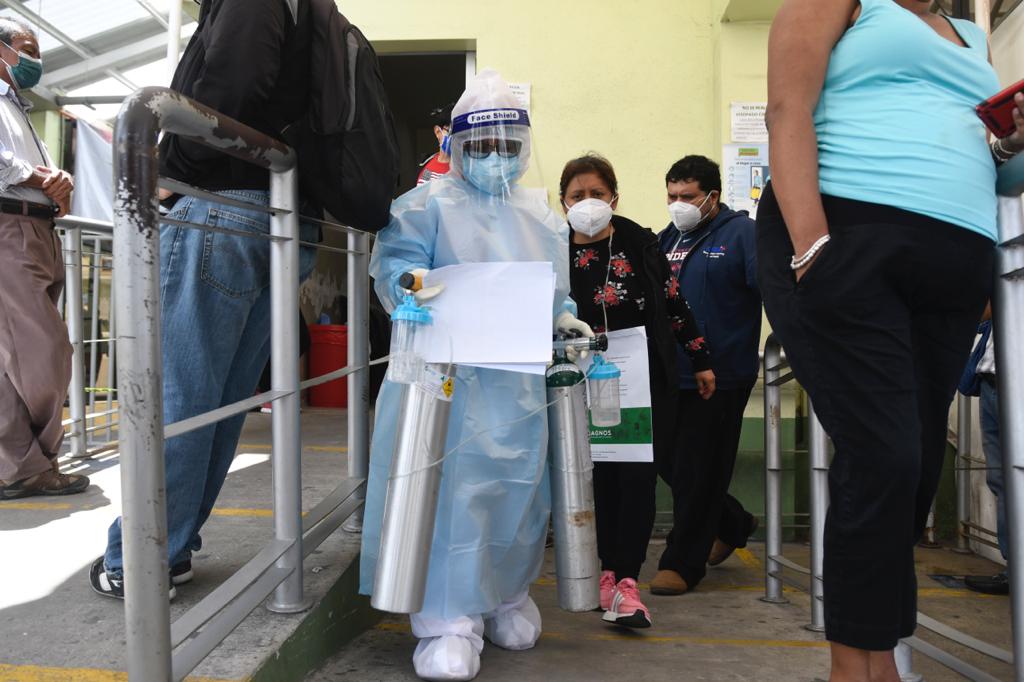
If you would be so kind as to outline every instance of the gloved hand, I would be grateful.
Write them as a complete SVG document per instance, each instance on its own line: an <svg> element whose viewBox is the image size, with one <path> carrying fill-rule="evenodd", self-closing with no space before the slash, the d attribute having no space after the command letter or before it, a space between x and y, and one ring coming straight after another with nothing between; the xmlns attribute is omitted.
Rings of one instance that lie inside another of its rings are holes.
<svg viewBox="0 0 1024 682"><path fill-rule="evenodd" d="M444 291L444 283L440 283L434 286L421 288L418 290L414 291L414 296L417 303L422 304L427 301L434 298ZM429 270L422 268L411 270L411 274L416 278L416 283L421 286Z"/></svg>
<svg viewBox="0 0 1024 682"><path fill-rule="evenodd" d="M564 310L555 318L555 329L562 332L569 334L576 332L578 336L593 338L595 334L589 325L575 317L569 310ZM586 358L589 352L585 351L577 351L569 347L566 351L567 358L574 362L579 358Z"/></svg>

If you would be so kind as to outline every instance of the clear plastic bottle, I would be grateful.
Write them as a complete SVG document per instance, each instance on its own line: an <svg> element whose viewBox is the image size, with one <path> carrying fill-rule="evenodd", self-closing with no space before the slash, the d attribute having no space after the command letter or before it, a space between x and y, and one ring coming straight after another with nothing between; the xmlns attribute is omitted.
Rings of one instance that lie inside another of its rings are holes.
<svg viewBox="0 0 1024 682"><path fill-rule="evenodd" d="M606 427L615 426L621 423L620 394L620 385L621 371L614 363L606 361L603 355L598 354L594 356L592 367L587 374L590 398L591 418L594 426Z"/></svg>
<svg viewBox="0 0 1024 682"><path fill-rule="evenodd" d="M418 328L431 322L431 316L426 309L418 305L412 295L406 295L400 305L392 312L391 319L393 324L391 339L389 364L386 378L394 383L413 384L421 378L425 360L416 351L416 337Z"/></svg>

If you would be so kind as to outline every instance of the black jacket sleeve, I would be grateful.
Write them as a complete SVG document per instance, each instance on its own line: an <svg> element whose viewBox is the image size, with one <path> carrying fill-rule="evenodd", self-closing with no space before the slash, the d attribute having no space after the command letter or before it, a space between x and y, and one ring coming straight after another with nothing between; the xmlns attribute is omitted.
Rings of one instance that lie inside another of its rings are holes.
<svg viewBox="0 0 1024 682"><path fill-rule="evenodd" d="M666 305L672 329L677 341L685 350L691 361L694 372L700 372L711 368L710 351L688 303L681 293L678 281L673 275L669 274L665 286Z"/></svg>

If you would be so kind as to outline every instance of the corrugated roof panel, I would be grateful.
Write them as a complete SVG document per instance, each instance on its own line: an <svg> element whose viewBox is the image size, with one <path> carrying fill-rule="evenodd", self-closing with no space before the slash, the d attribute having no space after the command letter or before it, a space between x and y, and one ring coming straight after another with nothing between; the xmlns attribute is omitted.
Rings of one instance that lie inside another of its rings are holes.
<svg viewBox="0 0 1024 682"><path fill-rule="evenodd" d="M99 0L95 2L88 2L81 0L27 0L23 3L25 8L39 16L74 40L79 41L140 19L152 17L136 0ZM56 38L40 31L40 47L43 53L62 46ZM164 13L167 9L167 0L152 0ZM9 8L5 8L0 12L0 16L18 16L16 12Z"/></svg>

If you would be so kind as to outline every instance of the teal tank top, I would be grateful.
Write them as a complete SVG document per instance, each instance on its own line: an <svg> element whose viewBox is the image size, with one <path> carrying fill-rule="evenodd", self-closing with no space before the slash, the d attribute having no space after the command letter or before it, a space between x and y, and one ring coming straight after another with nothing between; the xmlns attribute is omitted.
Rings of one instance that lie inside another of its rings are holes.
<svg viewBox="0 0 1024 682"><path fill-rule="evenodd" d="M820 187L823 194L886 205L923 214L996 239L996 171L986 140L986 132L973 107L1000 90L998 77L988 62L987 35L972 22L954 19L952 24L968 47L962 47L942 37L921 19L892 0L861 0L862 13L833 49L814 119L818 142Z"/></svg>

